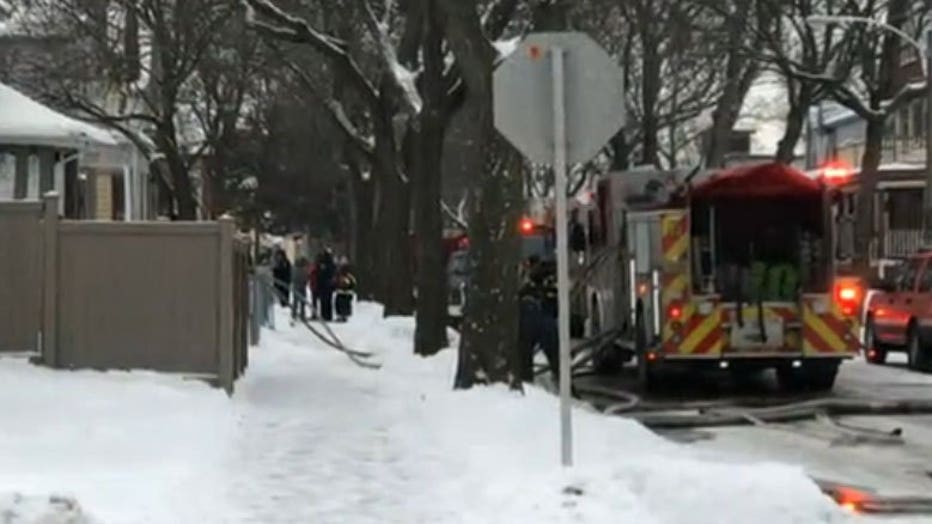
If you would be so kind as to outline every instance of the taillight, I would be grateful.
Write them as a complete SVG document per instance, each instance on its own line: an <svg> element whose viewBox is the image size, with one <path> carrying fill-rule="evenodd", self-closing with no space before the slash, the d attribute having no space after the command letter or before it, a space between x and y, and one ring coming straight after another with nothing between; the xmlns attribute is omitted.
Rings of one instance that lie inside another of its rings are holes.
<svg viewBox="0 0 932 524"><path fill-rule="evenodd" d="M683 311L681 306L678 304L674 304L669 306L668 311L668 317L672 320L679 320L682 316Z"/></svg>
<svg viewBox="0 0 932 524"><path fill-rule="evenodd" d="M850 279L844 279L836 282L835 289L835 299L843 313L848 316L856 315L860 307L863 296L863 289L858 281Z"/></svg>

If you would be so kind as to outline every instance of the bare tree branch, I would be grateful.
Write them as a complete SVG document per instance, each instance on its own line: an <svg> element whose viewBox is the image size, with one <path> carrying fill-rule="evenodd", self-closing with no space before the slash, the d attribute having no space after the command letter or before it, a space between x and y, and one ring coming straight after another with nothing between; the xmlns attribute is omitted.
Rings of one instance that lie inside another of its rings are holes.
<svg viewBox="0 0 932 524"><path fill-rule="evenodd" d="M269 0L241 0L248 9L271 20L275 25L261 22L251 15L247 17L247 23L267 36L290 42L308 44L328 58L344 75L371 107L378 107L378 92L365 76L359 66L349 54L345 42L315 30L303 19L290 15L276 6Z"/></svg>

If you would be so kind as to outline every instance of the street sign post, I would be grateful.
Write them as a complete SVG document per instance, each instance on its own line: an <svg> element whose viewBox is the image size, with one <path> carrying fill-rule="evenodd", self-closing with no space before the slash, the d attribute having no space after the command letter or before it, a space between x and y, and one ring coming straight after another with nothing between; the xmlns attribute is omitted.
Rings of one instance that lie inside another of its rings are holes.
<svg viewBox="0 0 932 524"><path fill-rule="evenodd" d="M496 70L493 82L494 121L499 132L533 162L553 165L555 179L557 250L560 408L561 428L561 459L564 466L572 466L572 437L570 404L571 376L569 289L569 265L567 209L567 166L591 159L620 128L624 120L624 98L622 74L616 63L599 45L581 32L533 33Z"/></svg>

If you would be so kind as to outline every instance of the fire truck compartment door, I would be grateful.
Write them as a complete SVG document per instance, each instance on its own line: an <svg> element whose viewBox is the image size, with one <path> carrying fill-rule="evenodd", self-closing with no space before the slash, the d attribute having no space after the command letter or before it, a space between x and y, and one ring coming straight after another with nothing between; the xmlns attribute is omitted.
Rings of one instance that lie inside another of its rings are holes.
<svg viewBox="0 0 932 524"><path fill-rule="evenodd" d="M750 308L744 308L743 324L739 325L736 321L731 323L730 348L735 349L778 348L782 348L784 344L784 320L778 316L764 314L762 331L756 307Z"/></svg>

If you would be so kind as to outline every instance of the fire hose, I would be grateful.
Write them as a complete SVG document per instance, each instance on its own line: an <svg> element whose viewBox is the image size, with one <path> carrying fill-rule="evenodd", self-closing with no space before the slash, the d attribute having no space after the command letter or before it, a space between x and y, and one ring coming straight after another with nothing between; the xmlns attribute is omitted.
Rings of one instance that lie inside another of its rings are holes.
<svg viewBox="0 0 932 524"><path fill-rule="evenodd" d="M381 364L364 360L373 356L373 354L369 352L360 351L349 348L342 342L326 321L322 320L319 321L323 329L326 333L322 332L312 325L310 321L302 319L302 325L306 328L317 338L327 346L344 354L355 364L366 369L381 369ZM273 283L265 282L266 285L273 293L277 291L274 286L275 283L289 286L291 285L277 279L272 279ZM307 298L293 293L293 298L300 301L306 306L313 307Z"/></svg>

